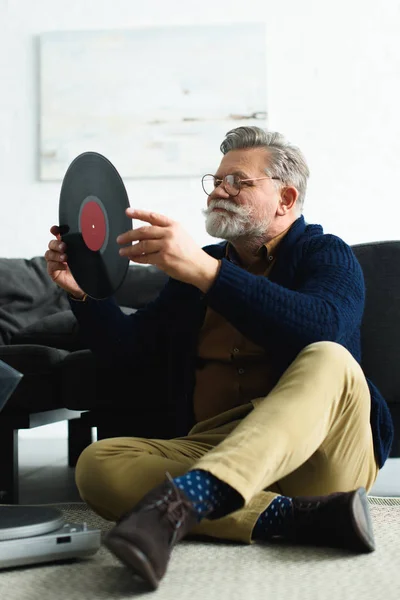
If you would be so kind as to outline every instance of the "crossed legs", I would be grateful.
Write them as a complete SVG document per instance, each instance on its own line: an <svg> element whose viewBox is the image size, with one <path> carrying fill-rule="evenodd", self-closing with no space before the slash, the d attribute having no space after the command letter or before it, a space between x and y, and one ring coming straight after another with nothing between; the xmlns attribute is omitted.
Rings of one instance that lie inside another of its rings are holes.
<svg viewBox="0 0 400 600"><path fill-rule="evenodd" d="M187 436L170 440L158 440L138 438L115 438L99 441L86 448L79 459L76 469L76 482L82 498L101 516L113 521L129 510L149 491L164 481L166 471L174 478L194 469L201 469L209 472L238 492L243 500L242 507L219 518L214 520L203 519L192 532L250 543L252 531L259 516L279 494L288 496L325 495L338 491L348 491L362 486L369 490L377 477L378 469L374 455L370 418L370 394L364 375L359 365L344 347L330 342L318 342L305 348L283 375L269 395L195 425Z"/></svg>

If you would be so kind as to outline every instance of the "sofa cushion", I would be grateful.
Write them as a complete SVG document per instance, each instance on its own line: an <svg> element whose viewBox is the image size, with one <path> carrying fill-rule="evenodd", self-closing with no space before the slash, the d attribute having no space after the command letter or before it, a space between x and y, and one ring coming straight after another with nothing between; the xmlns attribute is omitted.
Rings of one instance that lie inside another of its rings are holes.
<svg viewBox="0 0 400 600"><path fill-rule="evenodd" d="M362 365L365 373L380 390L385 398L390 403L400 403L400 371L398 367L400 352L400 241L383 241L354 245L352 248L361 265L364 274L366 289L366 303L361 332L362 356Z"/></svg>
<svg viewBox="0 0 400 600"><path fill-rule="evenodd" d="M69 308L67 296L48 276L44 257L39 256L31 259L7 258L0 258L0 345L10 343L11 338L20 330L38 321L47 316Z"/></svg>
<svg viewBox="0 0 400 600"><path fill-rule="evenodd" d="M82 345L80 340L78 323L71 310L66 310L43 318L37 322L33 323L19 331L11 338L10 343L13 345L24 344L48 346L53 348L64 349L70 351L81 349Z"/></svg>
<svg viewBox="0 0 400 600"><path fill-rule="evenodd" d="M22 410L29 412L39 412L59 408L65 408L60 387L60 375L58 367L69 353L65 351L38 345L13 345L8 346L0 346L0 359L20 372L24 375L1 414L20 412Z"/></svg>
<svg viewBox="0 0 400 600"><path fill-rule="evenodd" d="M10 341L10 345L16 345L23 344L48 346L54 348L67 350L71 352L79 350L86 349L87 346L81 338L79 329L79 325L74 315L71 310L66 310L46 317L24 328L13 336ZM136 312L136 310L128 307L120 307L125 314L130 314Z"/></svg>

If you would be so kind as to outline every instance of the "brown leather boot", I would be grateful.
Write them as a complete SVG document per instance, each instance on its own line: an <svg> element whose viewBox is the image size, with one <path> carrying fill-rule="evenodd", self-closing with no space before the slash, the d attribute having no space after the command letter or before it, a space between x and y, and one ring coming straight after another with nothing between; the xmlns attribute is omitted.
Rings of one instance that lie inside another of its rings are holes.
<svg viewBox="0 0 400 600"><path fill-rule="evenodd" d="M198 521L198 513L194 510L194 505L183 492L173 482L171 477L167 474L169 480L158 486L145 495L139 503L132 510L121 517L117 523L104 538L104 545L124 564L149 583L153 589L157 588L166 571L173 546L187 534Z"/></svg>
<svg viewBox="0 0 400 600"><path fill-rule="evenodd" d="M349 492L334 493L329 495L317 497L296 497L292 498L293 506L293 518L288 520L288 525L284 535L284 539L295 543L307 545L324 546L347 549L359 553L365 553L375 551L375 546L372 523L370 516L367 495L365 488L361 487Z"/></svg>

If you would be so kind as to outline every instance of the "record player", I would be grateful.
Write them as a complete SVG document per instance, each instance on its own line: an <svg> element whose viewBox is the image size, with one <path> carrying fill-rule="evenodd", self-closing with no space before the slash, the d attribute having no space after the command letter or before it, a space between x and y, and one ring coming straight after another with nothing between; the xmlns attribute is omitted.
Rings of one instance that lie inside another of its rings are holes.
<svg viewBox="0 0 400 600"><path fill-rule="evenodd" d="M66 523L61 511L53 507L38 505L0 505L0 569L87 557L96 553L101 545L101 531L95 528L88 527L86 523ZM0 359L0 412L19 383L23 375Z"/></svg>

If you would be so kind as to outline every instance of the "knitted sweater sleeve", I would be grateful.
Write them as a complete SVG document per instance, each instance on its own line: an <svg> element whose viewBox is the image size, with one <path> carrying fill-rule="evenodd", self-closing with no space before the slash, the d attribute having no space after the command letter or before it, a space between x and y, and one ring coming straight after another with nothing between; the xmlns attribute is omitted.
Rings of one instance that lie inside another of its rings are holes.
<svg viewBox="0 0 400 600"><path fill-rule="evenodd" d="M365 290L362 270L350 246L336 236L325 234L310 239L303 244L293 275L293 289L277 284L262 276L254 276L223 258L219 275L206 296L207 302L211 307L222 315L245 336L262 347L267 348L273 338L283 340L298 349L317 341L334 341L339 343L350 336L360 326L365 303ZM280 267L291 269L293 265Z"/></svg>
<svg viewBox="0 0 400 600"><path fill-rule="evenodd" d="M95 300L88 297L86 302L76 302L70 299L70 306L79 324L80 334L86 345L100 361L109 364L129 364L137 368L156 363L165 339L165 323L168 319L170 302L168 300L170 285L167 284L157 299L149 303L146 307L128 315L123 312L113 297L103 300Z"/></svg>

